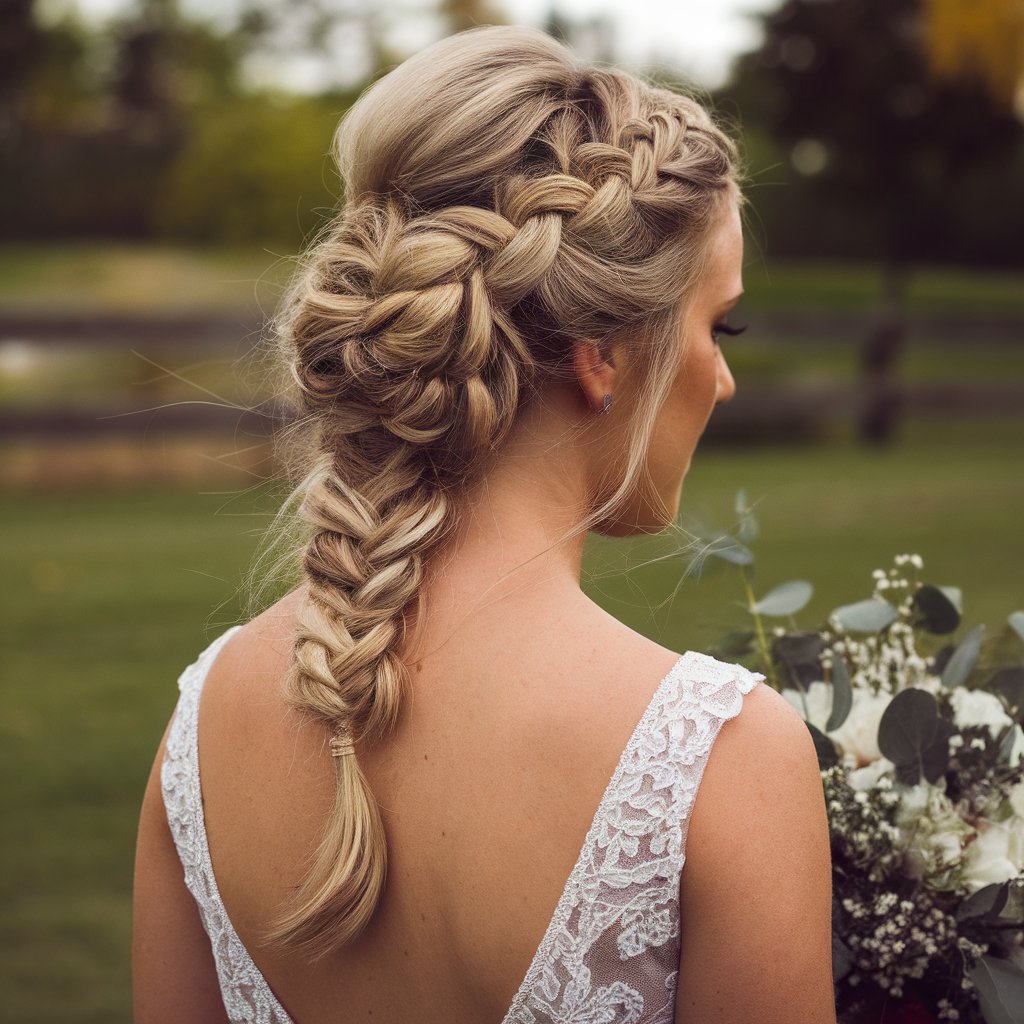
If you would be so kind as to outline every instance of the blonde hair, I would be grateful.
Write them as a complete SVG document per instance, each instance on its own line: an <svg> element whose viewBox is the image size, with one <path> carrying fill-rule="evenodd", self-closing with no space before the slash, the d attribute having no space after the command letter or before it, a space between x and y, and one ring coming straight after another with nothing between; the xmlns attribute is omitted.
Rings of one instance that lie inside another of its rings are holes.
<svg viewBox="0 0 1024 1024"><path fill-rule="evenodd" d="M272 325L292 383L294 410L305 439L294 447L289 469L303 527L301 569L310 596L300 613L288 686L291 703L332 732L369 740L385 737L398 719L408 674L399 652L411 617L421 621L421 586L427 561L460 527L461 497L489 471L518 418L554 379L571 379L572 339L627 343L635 413L601 494L612 492L571 531L584 532L612 516L644 478L644 454L660 407L683 353L678 337L726 203L743 203L736 144L696 99L654 86L621 70L585 64L552 37L527 27L478 27L453 35L421 51L366 89L338 126L333 152L345 186L344 205L302 259ZM386 880L387 850L382 819L355 754L334 758L337 797L322 841L294 900L266 935L267 943L318 957L358 937L377 907Z"/></svg>

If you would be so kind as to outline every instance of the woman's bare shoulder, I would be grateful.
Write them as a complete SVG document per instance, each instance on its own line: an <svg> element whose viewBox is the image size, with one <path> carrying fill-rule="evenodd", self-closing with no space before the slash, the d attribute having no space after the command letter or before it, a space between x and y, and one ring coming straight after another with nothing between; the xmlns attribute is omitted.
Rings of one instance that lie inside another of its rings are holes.
<svg viewBox="0 0 1024 1024"><path fill-rule="evenodd" d="M803 719L788 701L766 682L759 683L744 696L740 714L722 724L703 775L691 818L693 835L688 843L688 870L693 876L701 871L703 850L714 852L713 847L752 812L758 819L771 818L771 828L784 831L787 824L795 828L811 821L816 827L825 822L823 789L813 739Z"/></svg>
<svg viewBox="0 0 1024 1024"><path fill-rule="evenodd" d="M834 1024L831 965L831 864L828 819L817 757L811 735L800 715L766 682L747 693L741 713L724 724L712 750L691 814L680 892L683 944L680 963L678 1019L714 1020L723 1024L753 1020L768 1022L799 1020L815 1024Z"/></svg>

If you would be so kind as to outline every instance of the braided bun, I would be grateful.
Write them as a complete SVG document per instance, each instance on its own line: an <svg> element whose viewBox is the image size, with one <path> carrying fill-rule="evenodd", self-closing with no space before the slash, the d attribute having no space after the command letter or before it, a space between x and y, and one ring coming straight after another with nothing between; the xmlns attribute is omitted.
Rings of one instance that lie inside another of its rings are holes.
<svg viewBox="0 0 1024 1024"><path fill-rule="evenodd" d="M334 153L346 187L345 205L306 256L275 323L309 452L297 490L307 531L300 563L309 591L296 634L289 692L292 703L331 732L351 736L357 754L334 758L337 802L311 872L267 941L321 955L359 935L377 905L385 880L387 852L382 820L359 766L358 742L384 738L398 719L408 678L400 652L410 614L421 612L421 584L429 557L459 528L460 497L486 474L521 413L547 382L565 372L574 337L601 344L628 339L641 402L609 497L579 528L599 523L633 488L642 471L644 449L680 353L678 331L688 296L702 272L722 204L741 201L735 145L698 102L614 69L588 67L543 32L520 27L485 27L459 33L427 48L367 89L339 125Z"/></svg>

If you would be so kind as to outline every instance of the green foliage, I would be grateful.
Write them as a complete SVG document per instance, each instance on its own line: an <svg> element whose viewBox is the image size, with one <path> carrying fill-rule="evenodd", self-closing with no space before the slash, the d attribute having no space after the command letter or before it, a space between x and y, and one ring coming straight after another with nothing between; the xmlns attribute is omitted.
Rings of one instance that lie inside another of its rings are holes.
<svg viewBox="0 0 1024 1024"><path fill-rule="evenodd" d="M762 46L737 61L733 82L719 94L719 103L738 110L745 125L753 182L750 193L773 251L792 257L828 252L875 253L893 264L934 259L1019 266L1020 258L1013 227L1024 213L1022 193L1016 184L1024 167L1024 125L971 80L947 81L933 77L923 48L922 0L787 0L764 14Z"/></svg>
<svg viewBox="0 0 1024 1024"><path fill-rule="evenodd" d="M6 125L7 145L0 150L0 216L10 237L161 237L202 242L267 241L294 245L317 227L319 207L334 205L338 189L324 165L334 129L352 95L334 93L315 98L253 90L243 84L242 61L252 41L244 30L185 16L174 1L129 11L94 28L67 13L46 26L21 20L18 24L25 41L6 90L0 85L0 118Z"/></svg>
<svg viewBox="0 0 1024 1024"><path fill-rule="evenodd" d="M161 234L180 241L237 243L275 240L293 247L318 227L319 216L337 202L338 184L327 154L340 111L326 101L267 94L236 99L226 108L218 104L205 105L194 112L188 140L168 171L165 186L156 200L156 228Z"/></svg>

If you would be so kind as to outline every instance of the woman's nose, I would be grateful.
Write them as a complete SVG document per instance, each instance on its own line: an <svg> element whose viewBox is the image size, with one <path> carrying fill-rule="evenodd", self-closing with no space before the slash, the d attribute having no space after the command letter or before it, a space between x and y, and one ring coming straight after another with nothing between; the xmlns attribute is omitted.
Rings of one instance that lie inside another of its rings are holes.
<svg viewBox="0 0 1024 1024"><path fill-rule="evenodd" d="M718 378L718 396L716 400L716 404L720 404L728 401L735 395L736 388L735 382L723 354L720 360L721 363Z"/></svg>

